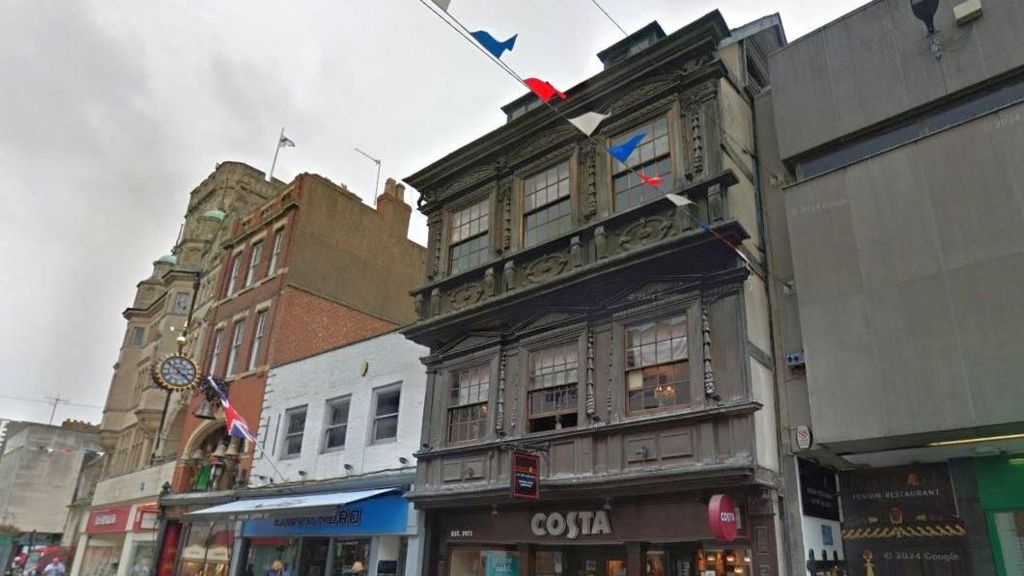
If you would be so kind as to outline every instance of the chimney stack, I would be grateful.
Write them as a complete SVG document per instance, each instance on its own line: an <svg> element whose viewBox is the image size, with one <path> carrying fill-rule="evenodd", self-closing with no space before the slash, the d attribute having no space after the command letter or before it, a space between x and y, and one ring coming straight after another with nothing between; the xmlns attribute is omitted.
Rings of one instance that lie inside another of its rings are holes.
<svg viewBox="0 0 1024 576"><path fill-rule="evenodd" d="M412 208L404 202L404 185L398 183L392 178L388 178L385 183L384 190L377 200L377 210L384 222L385 228L391 235L403 238L407 237Z"/></svg>

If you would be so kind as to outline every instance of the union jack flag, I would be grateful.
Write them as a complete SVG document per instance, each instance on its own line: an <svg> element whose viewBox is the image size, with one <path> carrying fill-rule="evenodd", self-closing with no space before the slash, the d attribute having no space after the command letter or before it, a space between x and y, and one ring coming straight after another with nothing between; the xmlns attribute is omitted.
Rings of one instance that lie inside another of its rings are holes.
<svg viewBox="0 0 1024 576"><path fill-rule="evenodd" d="M244 419L230 403L227 397L212 377L208 376L207 381L209 387L218 397L222 405L225 417L226 428L230 436L235 437L242 438L254 444L257 438L252 434L248 425Z"/></svg>

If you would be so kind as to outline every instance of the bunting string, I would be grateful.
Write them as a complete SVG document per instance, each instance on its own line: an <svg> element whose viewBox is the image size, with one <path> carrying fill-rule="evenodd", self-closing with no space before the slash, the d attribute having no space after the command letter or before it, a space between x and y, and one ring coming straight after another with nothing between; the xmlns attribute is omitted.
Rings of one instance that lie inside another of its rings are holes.
<svg viewBox="0 0 1024 576"><path fill-rule="evenodd" d="M631 174L653 188L659 189L663 181L661 176L647 176L626 162L647 134L643 133L635 134L625 142L614 146L606 146L599 142L592 135L600 123L610 116L595 112L588 112L571 119L550 101L556 97L561 100L567 100L567 95L545 81L535 78L524 78L499 57L506 51L511 51L518 36L514 35L504 42L499 42L490 34L482 31L472 32L448 10L452 0L417 0L425 7L511 77L532 92L559 117L576 127L598 149L602 149L615 159ZM741 249L703 221L691 208L695 203L686 199L684 203L675 205L702 229L717 239L744 261L748 270L763 281L768 281L751 262ZM594 2L610 20L610 15ZM629 35L619 27L624 34ZM784 284L780 278L775 278Z"/></svg>
<svg viewBox="0 0 1024 576"><path fill-rule="evenodd" d="M591 0L594 5L603 13L605 17L615 25L623 34L623 35L628 37L628 33L624 29L596 0Z"/></svg>

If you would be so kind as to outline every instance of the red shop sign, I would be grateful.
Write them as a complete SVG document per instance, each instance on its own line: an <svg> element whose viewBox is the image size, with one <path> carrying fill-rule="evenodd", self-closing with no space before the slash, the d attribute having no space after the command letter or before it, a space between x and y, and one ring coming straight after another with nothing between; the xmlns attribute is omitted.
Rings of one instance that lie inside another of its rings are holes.
<svg viewBox="0 0 1024 576"><path fill-rule="evenodd" d="M158 505L154 503L137 506L133 532L157 530L159 509Z"/></svg>
<svg viewBox="0 0 1024 576"><path fill-rule="evenodd" d="M516 451L512 453L512 497L520 499L539 500L539 457L535 454Z"/></svg>
<svg viewBox="0 0 1024 576"><path fill-rule="evenodd" d="M708 508L708 519L710 528L714 538L721 541L730 542L736 538L738 530L738 518L735 506L733 502L729 496L724 494L718 494L713 496L710 500Z"/></svg>
<svg viewBox="0 0 1024 576"><path fill-rule="evenodd" d="M127 530L128 519L130 514L130 507L116 507L93 510L90 513L86 530L86 534L120 533Z"/></svg>

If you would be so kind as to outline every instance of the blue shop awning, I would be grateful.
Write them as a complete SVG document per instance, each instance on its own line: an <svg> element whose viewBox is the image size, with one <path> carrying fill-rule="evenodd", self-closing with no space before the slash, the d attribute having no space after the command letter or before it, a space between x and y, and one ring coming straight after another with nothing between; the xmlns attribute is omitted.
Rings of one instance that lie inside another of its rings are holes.
<svg viewBox="0 0 1024 576"><path fill-rule="evenodd" d="M267 498L240 500L188 513L184 516L194 519L200 519L218 517L229 517L240 520L287 517L299 514L332 510L390 493L401 493L400 487L356 491L310 494L299 494Z"/></svg>

